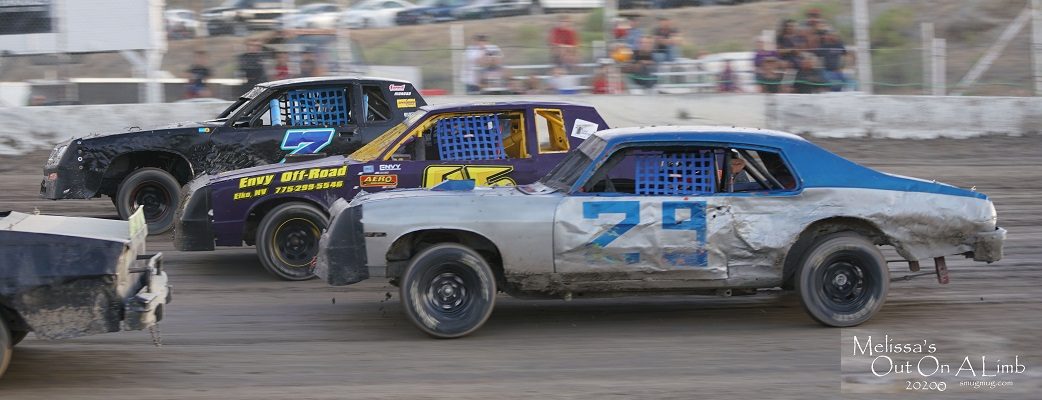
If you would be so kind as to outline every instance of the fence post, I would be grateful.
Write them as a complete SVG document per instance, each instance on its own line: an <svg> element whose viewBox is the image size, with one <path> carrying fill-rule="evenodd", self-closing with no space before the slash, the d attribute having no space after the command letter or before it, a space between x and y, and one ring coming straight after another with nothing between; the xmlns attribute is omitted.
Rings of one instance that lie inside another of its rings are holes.
<svg viewBox="0 0 1042 400"><path fill-rule="evenodd" d="M853 0L853 8L855 27L855 34L857 49L857 65L859 85L863 93L868 94L873 94L873 79L872 74L869 29L869 18L866 0Z"/></svg>
<svg viewBox="0 0 1042 400"><path fill-rule="evenodd" d="M462 81L462 74L463 60L465 48L464 47L464 29L462 24L452 24L450 27L450 46L452 54L453 78L453 94L458 95L466 94L466 90Z"/></svg>
<svg viewBox="0 0 1042 400"><path fill-rule="evenodd" d="M921 24L922 54L922 89L924 95L930 95L932 91L929 83L933 83L931 74L933 66L933 51L934 27L933 23L925 22Z"/></svg>
<svg viewBox="0 0 1042 400"><path fill-rule="evenodd" d="M942 38L934 38L932 47L933 57L933 69L932 73L933 81L933 95L938 96L942 96L946 95L946 40Z"/></svg>
<svg viewBox="0 0 1042 400"><path fill-rule="evenodd" d="M1032 48L1034 69L1035 95L1042 96L1042 0L1031 0L1032 16Z"/></svg>

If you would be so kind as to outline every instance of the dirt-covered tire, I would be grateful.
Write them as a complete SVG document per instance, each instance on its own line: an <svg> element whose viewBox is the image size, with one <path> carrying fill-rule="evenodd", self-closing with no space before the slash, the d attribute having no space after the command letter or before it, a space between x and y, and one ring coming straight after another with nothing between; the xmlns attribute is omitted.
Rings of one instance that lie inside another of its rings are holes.
<svg viewBox="0 0 1042 400"><path fill-rule="evenodd" d="M483 325L490 315L494 306L497 289L494 275L486 260L476 252L465 246L449 243L428 247L412 258L401 279L400 292L402 305L409 320L425 333L436 338L456 338L468 335Z"/></svg>
<svg viewBox="0 0 1042 400"><path fill-rule="evenodd" d="M160 234L169 231L173 225L181 184L168 172L162 169L149 167L138 169L127 175L120 184L114 202L120 217L125 220L132 214L138 205L144 206L144 213L150 235Z"/></svg>
<svg viewBox="0 0 1042 400"><path fill-rule="evenodd" d="M840 232L818 238L807 249L801 258L795 281L795 287L805 310L813 319L824 325L836 327L856 326L869 320L884 304L889 289L889 274L885 260L876 246L868 239L854 232Z"/></svg>
<svg viewBox="0 0 1042 400"><path fill-rule="evenodd" d="M9 365L13 350L13 343L11 334L8 329L7 322L2 318L0 318L0 376L1 378Z"/></svg>
<svg viewBox="0 0 1042 400"><path fill-rule="evenodd" d="M315 278L311 262L317 253L319 241L322 231L328 227L328 217L321 211L312 205L294 202L280 205L268 212L261 221L256 232L256 242L258 257L265 268L273 275L284 280L297 281Z"/></svg>

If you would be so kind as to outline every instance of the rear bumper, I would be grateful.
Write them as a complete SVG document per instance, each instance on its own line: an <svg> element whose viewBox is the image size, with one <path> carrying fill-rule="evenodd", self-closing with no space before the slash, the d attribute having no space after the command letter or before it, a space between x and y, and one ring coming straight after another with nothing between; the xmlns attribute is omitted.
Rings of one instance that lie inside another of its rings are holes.
<svg viewBox="0 0 1042 400"><path fill-rule="evenodd" d="M211 214L211 189L208 176L203 175L190 183L183 189L181 201L177 210L174 222L174 245L178 250L187 251L212 251L215 247L215 239Z"/></svg>
<svg viewBox="0 0 1042 400"><path fill-rule="evenodd" d="M340 286L352 284L368 279L370 275L367 265L362 219L362 206L346 207L347 202L342 199L337 201L331 209L332 219L326 232L322 235L315 265L315 274L333 286Z"/></svg>
<svg viewBox="0 0 1042 400"><path fill-rule="evenodd" d="M135 266L134 272L141 272L141 289L132 297L126 300L124 308L124 317L122 324L122 330L141 330L149 328L162 320L165 305L172 301L172 292L168 282L168 278L162 267L162 252L151 256L138 256L139 261L148 260L143 267Z"/></svg>
<svg viewBox="0 0 1042 400"><path fill-rule="evenodd" d="M981 232L977 234L973 252L973 259L976 261L993 262L1001 260L1003 256L1003 245L1007 232L1004 228L998 227L993 231L985 232Z"/></svg>

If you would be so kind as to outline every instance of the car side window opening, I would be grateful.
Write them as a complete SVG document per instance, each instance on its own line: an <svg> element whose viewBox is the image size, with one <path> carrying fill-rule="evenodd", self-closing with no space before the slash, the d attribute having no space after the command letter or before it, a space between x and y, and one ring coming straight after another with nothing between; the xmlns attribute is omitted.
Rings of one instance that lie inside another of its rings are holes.
<svg viewBox="0 0 1042 400"><path fill-rule="evenodd" d="M569 142L565 130L564 119L560 110L554 109L535 109L535 116L536 135L538 142L538 149L539 153L550 153L565 152L569 150Z"/></svg>
<svg viewBox="0 0 1042 400"><path fill-rule="evenodd" d="M770 151L686 146L645 146L624 148L614 153L591 177L581 188L582 192L661 196L707 195L719 193L783 191L795 189L795 181L779 154Z"/></svg>
<svg viewBox="0 0 1042 400"><path fill-rule="evenodd" d="M391 107L384 96L380 86L376 85L363 85L363 106L365 120L368 122L380 122L389 120L392 115Z"/></svg>
<svg viewBox="0 0 1042 400"><path fill-rule="evenodd" d="M529 158L525 145L524 120L521 112L512 111L486 114L451 114L432 118L420 126L403 140L391 158L395 160L420 160L465 161Z"/></svg>
<svg viewBox="0 0 1042 400"><path fill-rule="evenodd" d="M310 127L346 126L355 122L352 116L349 87L326 87L320 88L297 89L281 92L268 100L266 104L259 106L239 121L249 121L247 125L236 124L236 126L250 126L254 127L265 126Z"/></svg>

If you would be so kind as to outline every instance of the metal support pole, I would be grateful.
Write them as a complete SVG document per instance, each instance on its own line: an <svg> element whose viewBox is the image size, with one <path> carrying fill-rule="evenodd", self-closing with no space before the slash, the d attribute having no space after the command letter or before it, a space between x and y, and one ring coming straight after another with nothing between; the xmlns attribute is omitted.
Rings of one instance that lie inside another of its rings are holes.
<svg viewBox="0 0 1042 400"><path fill-rule="evenodd" d="M935 38L932 45L933 59L932 73L933 81L932 85L933 89L933 95L938 96L942 96L946 95L946 40L942 38Z"/></svg>
<svg viewBox="0 0 1042 400"><path fill-rule="evenodd" d="M871 46L869 34L869 17L867 4L867 0L853 0L853 8L855 27L855 35L857 50L857 65L859 84L862 92L866 94L873 94L873 82L871 60Z"/></svg>
<svg viewBox="0 0 1042 400"><path fill-rule="evenodd" d="M1035 95L1042 96L1042 0L1031 0L1032 16L1032 48L1034 69Z"/></svg>
<svg viewBox="0 0 1042 400"><path fill-rule="evenodd" d="M933 51L934 29L933 23L926 22L921 24L922 54L922 86L923 94L929 95L932 91L930 85L932 78L931 74L933 67Z"/></svg>
<svg viewBox="0 0 1042 400"><path fill-rule="evenodd" d="M453 94L458 95L467 94L462 79L462 73L463 59L465 50L464 39L464 28L462 24L452 24L450 27L450 46L452 54L453 80Z"/></svg>

